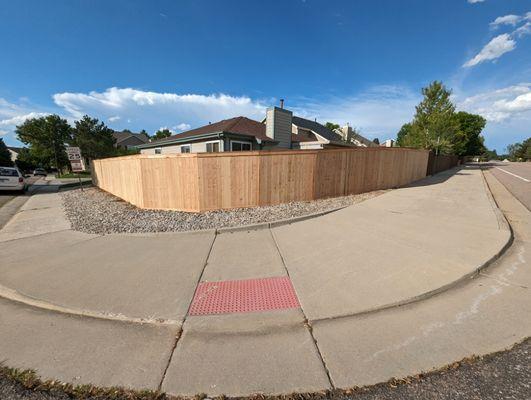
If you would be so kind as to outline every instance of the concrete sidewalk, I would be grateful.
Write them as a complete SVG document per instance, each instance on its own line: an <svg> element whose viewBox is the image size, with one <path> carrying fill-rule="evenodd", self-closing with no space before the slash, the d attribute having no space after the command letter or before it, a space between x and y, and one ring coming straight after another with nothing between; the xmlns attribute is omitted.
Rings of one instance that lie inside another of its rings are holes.
<svg viewBox="0 0 531 400"><path fill-rule="evenodd" d="M278 393L303 392L365 384L418 372L479 352L494 351L530 334L526 307L501 312L516 301L530 302L526 287L530 275L521 265L515 268L509 254L487 270L494 275L468 281L510 242L510 230L488 192L481 171L471 167L436 175L408 188L399 189L332 214L286 226L249 232L136 235L86 235L63 227L67 219L58 211L50 211L55 224L39 224L39 216L48 205L53 210L59 199L45 195L32 197L23 210L0 233L3 261L0 270L0 286L18 293L17 302L26 302L34 307L0 300L0 351L9 365L35 369L44 376L71 382L167 390L172 394L245 395L253 393ZM188 310L198 283L267 278L290 277L302 307L274 311L212 315L189 315ZM458 283L470 283L435 297L429 297ZM481 341L471 339L476 328L486 331ZM508 267L520 286L506 283ZM40 226L38 236L31 235L33 222ZM530 226L526 223L518 229L524 233ZM493 290L491 281L500 282Z"/></svg>

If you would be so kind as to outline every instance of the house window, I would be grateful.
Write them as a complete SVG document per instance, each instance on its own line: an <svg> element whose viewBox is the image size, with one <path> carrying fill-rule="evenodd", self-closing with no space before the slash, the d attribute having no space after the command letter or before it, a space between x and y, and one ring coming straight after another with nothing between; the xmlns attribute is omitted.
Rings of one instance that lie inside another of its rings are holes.
<svg viewBox="0 0 531 400"><path fill-rule="evenodd" d="M191 151L190 145L183 145L185 146L181 146L180 151L181 149L181 153L190 153Z"/></svg>
<svg viewBox="0 0 531 400"><path fill-rule="evenodd" d="M219 143L218 141L216 142L212 142L206 143L206 151L210 153L215 152L219 152Z"/></svg>
<svg viewBox="0 0 531 400"><path fill-rule="evenodd" d="M160 154L162 153L162 149L160 148L155 148L155 154Z"/></svg>
<svg viewBox="0 0 531 400"><path fill-rule="evenodd" d="M231 151L251 151L252 147L250 142L232 141L231 142Z"/></svg>

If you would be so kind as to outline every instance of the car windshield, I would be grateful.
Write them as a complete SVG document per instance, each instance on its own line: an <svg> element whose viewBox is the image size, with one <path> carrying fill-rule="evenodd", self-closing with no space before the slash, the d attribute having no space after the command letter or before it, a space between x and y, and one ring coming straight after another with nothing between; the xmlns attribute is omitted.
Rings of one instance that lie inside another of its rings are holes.
<svg viewBox="0 0 531 400"><path fill-rule="evenodd" d="M0 176L17 177L18 177L18 173L17 170L13 169L4 168L0 168Z"/></svg>

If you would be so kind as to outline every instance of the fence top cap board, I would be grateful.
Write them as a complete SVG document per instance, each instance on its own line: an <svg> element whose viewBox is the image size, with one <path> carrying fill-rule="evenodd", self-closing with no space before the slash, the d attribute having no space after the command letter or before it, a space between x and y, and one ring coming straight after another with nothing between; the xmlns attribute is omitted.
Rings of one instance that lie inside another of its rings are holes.
<svg viewBox="0 0 531 400"><path fill-rule="evenodd" d="M205 153L185 153L163 154L141 154L93 160L96 161L114 161L123 160L146 159L184 158L200 158L223 157L261 156L282 155L294 155L317 154L321 154L343 152L367 152L388 151L428 152L430 151L424 149L406 148L395 147L391 148L387 147L359 147L355 148L322 149L304 150L267 150L232 152Z"/></svg>

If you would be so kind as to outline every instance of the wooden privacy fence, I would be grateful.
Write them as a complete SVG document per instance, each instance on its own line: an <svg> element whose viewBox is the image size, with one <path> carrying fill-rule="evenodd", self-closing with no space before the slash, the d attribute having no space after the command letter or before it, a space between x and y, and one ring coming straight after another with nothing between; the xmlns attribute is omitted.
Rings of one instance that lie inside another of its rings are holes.
<svg viewBox="0 0 531 400"><path fill-rule="evenodd" d="M459 157L455 155L436 155L432 152L430 152L429 155L426 175L430 176L459 165Z"/></svg>
<svg viewBox="0 0 531 400"><path fill-rule="evenodd" d="M158 155L140 155L94 160L92 170L94 183L99 187L141 208L192 211L201 211L270 205L298 201L304 201L359 193L401 186L425 177L428 159L428 151L402 148L359 148L352 149L234 152Z"/></svg>

